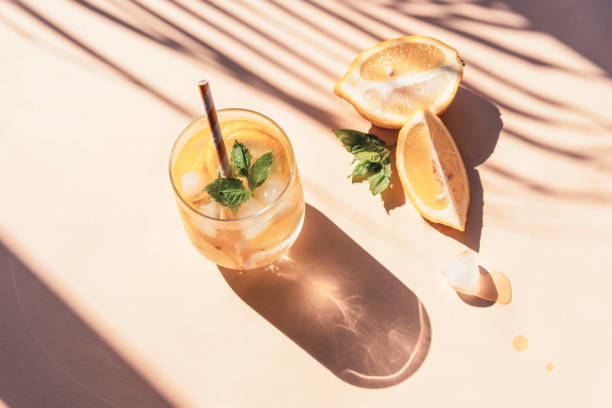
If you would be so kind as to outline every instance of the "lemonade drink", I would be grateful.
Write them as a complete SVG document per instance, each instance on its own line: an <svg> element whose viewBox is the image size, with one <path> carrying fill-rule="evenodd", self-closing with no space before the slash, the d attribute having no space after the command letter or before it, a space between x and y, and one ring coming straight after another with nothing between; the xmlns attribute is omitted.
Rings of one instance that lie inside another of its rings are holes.
<svg viewBox="0 0 612 408"><path fill-rule="evenodd" d="M267 179L259 187L252 189L252 196L234 211L219 204L203 188L218 177L218 161L207 120L204 116L195 120L182 132L174 146L170 163L170 174L183 224L191 242L205 257L221 266L236 269L252 269L268 265L283 255L293 243L299 234L304 219L304 199L291 144L282 129L270 119L256 112L242 109L226 109L217 111L220 128L228 154L236 141L243 144L249 151L254 162L265 153L272 151L274 156ZM248 189L246 180L242 179L244 186Z"/></svg>

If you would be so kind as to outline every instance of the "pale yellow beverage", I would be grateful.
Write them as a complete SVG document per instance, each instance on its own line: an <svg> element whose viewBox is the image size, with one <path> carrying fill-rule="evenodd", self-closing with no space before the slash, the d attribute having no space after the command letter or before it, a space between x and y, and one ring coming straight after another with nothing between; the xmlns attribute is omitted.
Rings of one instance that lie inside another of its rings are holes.
<svg viewBox="0 0 612 408"><path fill-rule="evenodd" d="M174 146L170 162L170 175L181 217L189 239L202 255L221 266L236 269L253 269L271 264L286 252L300 233L304 217L304 202L302 189L291 144L282 129L270 119L256 112L242 109L226 109L217 111L221 130L228 155L232 152L233 142L238 141L248 148L254 162L263 154L272 151L274 156L268 176L262 185L252 190L252 197L239 206L235 212L217 203L203 188L218 177L218 160L211 137L208 123L205 117L198 118L181 133ZM245 179L239 178L248 190L248 184Z"/></svg>

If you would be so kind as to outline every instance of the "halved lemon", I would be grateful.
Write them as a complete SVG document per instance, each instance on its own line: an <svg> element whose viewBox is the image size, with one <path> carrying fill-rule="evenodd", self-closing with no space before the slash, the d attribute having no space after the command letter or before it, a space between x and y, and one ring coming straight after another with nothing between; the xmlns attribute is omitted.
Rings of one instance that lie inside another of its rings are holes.
<svg viewBox="0 0 612 408"><path fill-rule="evenodd" d="M407 36L379 43L361 53L354 61L345 75L335 84L334 93L351 103L360 114L377 126L398 129L419 109L429 109L435 114L439 114L445 110L452 101L456 93L463 74L463 64L456 50L440 41L427 36Z"/></svg>
<svg viewBox="0 0 612 408"><path fill-rule="evenodd" d="M470 198L469 184L465 167L457 147L451 135L441 120L429 110L418 110L399 131L397 145L396 161L398 174L406 194L423 217L433 222L444 224L464 232Z"/></svg>

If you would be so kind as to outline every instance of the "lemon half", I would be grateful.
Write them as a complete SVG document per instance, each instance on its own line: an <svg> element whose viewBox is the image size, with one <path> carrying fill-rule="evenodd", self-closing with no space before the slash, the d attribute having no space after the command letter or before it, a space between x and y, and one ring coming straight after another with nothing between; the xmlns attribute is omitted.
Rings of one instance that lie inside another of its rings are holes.
<svg viewBox="0 0 612 408"><path fill-rule="evenodd" d="M434 38L423 36L407 36L379 43L364 51L354 60L346 74L335 84L334 93L351 103L360 114L377 126L395 129L399 128L420 109L429 109L435 114L441 114L452 101L456 93L463 74L463 63L455 49Z"/></svg>

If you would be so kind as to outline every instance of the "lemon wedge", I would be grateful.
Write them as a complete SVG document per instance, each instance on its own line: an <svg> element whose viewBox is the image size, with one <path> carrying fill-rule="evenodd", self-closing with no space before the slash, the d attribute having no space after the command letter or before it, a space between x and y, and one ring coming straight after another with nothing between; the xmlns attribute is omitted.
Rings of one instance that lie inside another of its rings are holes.
<svg viewBox="0 0 612 408"><path fill-rule="evenodd" d="M465 167L457 147L451 135L441 120L429 110L418 110L405 124L398 133L396 159L397 171L406 194L423 217L433 222L444 224L464 232L470 198L469 184Z"/></svg>

